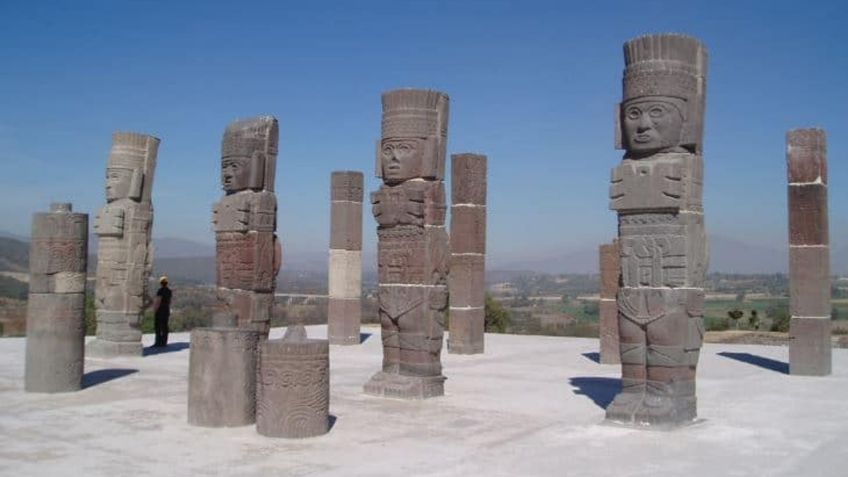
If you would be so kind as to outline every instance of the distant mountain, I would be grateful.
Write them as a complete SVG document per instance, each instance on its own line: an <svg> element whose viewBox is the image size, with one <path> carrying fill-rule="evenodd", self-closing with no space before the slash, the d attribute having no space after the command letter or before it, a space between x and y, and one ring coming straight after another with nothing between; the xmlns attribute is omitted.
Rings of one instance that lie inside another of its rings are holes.
<svg viewBox="0 0 848 477"><path fill-rule="evenodd" d="M28 241L7 237L0 237L0 271L25 272L29 272L29 245Z"/></svg>
<svg viewBox="0 0 848 477"><path fill-rule="evenodd" d="M722 236L711 235L709 239L710 261L709 272L734 273L787 273L788 267L788 246L784 249L780 250L743 242L739 240Z"/></svg>
<svg viewBox="0 0 848 477"><path fill-rule="evenodd" d="M215 255L215 248L214 244L208 244L180 238L162 237L157 238L155 236L152 240L155 252L154 258L178 258L201 257L211 257Z"/></svg>

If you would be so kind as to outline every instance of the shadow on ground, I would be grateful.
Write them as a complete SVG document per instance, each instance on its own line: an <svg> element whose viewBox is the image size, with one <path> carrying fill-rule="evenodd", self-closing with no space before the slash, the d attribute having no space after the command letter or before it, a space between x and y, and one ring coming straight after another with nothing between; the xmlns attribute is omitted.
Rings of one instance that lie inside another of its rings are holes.
<svg viewBox="0 0 848 477"><path fill-rule="evenodd" d="M570 384L576 388L573 392L578 395L583 395L588 397L598 406L605 409L620 391L621 387L620 379L614 378L586 377L574 377L569 380Z"/></svg>
<svg viewBox="0 0 848 477"><path fill-rule="evenodd" d="M119 379L128 375L133 374L138 372L138 369L120 368L109 368L84 373L82 384L83 389L98 385L112 380Z"/></svg>
<svg viewBox="0 0 848 477"><path fill-rule="evenodd" d="M187 342L179 342L175 343L169 344L164 347L157 347L151 346L143 349L143 356L158 355L158 354L181 351L190 347L190 344Z"/></svg>
<svg viewBox="0 0 848 477"><path fill-rule="evenodd" d="M367 340L372 336L372 333L360 333L360 344L365 342Z"/></svg>
<svg viewBox="0 0 848 477"><path fill-rule="evenodd" d="M599 352L588 352L586 353L582 353L582 356L596 363L600 364L600 356Z"/></svg>
<svg viewBox="0 0 848 477"><path fill-rule="evenodd" d="M334 415L330 414L328 417L328 432L330 432L334 426L338 418Z"/></svg>
<svg viewBox="0 0 848 477"><path fill-rule="evenodd" d="M789 374L789 364L785 362L747 353L725 352L721 352L717 355L757 366L773 371L785 374Z"/></svg>

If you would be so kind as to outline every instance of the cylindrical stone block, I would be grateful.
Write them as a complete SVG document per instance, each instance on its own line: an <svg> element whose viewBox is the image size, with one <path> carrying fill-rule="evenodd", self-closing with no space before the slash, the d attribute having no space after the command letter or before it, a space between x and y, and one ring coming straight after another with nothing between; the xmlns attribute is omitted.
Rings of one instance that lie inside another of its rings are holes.
<svg viewBox="0 0 848 477"><path fill-rule="evenodd" d="M452 201L453 205L460 204L487 205L487 159L485 155L465 153L451 155L452 169Z"/></svg>
<svg viewBox="0 0 848 477"><path fill-rule="evenodd" d="M85 327L84 312L87 256L88 218L87 214L73 213L71 203L55 203L50 206L50 213L37 213L33 215L30 255L30 291L27 305L25 375L24 389L29 392L67 392L81 389L84 363L84 343Z"/></svg>
<svg viewBox="0 0 848 477"><path fill-rule="evenodd" d="M485 340L484 336L485 324L485 308L481 307L477 308L450 308L450 333L448 341L448 349L450 354L479 354L484 352L485 348Z"/></svg>
<svg viewBox="0 0 848 477"><path fill-rule="evenodd" d="M259 376L257 386L257 401L256 424L257 432L268 437L302 438L317 436L329 431L329 344L327 340L315 340L307 339L298 341L278 340L270 340L262 343Z"/></svg>
<svg viewBox="0 0 848 477"><path fill-rule="evenodd" d="M328 310L328 337L331 344L359 344L361 313L360 307L362 264L361 250L362 246L362 221L363 173L355 171L336 171L331 174L331 231L328 282L329 305Z"/></svg>
<svg viewBox="0 0 848 477"><path fill-rule="evenodd" d="M616 297L619 288L620 264L618 241L614 240L612 244L604 244L599 247L600 265L600 283L599 322L600 350L600 363L605 364L616 364L620 362L618 311L616 301Z"/></svg>
<svg viewBox="0 0 848 477"><path fill-rule="evenodd" d="M206 427L230 427L247 425L255 422L255 406L258 348L261 332L252 330L231 328L195 328L191 333L188 402L188 424Z"/></svg>
<svg viewBox="0 0 848 477"><path fill-rule="evenodd" d="M458 308L483 308L485 304L485 255L453 255L451 265L449 278L450 288L450 303L451 309Z"/></svg>
<svg viewBox="0 0 848 477"><path fill-rule="evenodd" d="M360 344L361 316L361 298L338 298L330 297L328 301L328 334L330 344L338 344L347 345Z"/></svg>
<svg viewBox="0 0 848 477"><path fill-rule="evenodd" d="M486 206L453 206L451 210L451 253L475 253L484 254L486 241Z"/></svg>

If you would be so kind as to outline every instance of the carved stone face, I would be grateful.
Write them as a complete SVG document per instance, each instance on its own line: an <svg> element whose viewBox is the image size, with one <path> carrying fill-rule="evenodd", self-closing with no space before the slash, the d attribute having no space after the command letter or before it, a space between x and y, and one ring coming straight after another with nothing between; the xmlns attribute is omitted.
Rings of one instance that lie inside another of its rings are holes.
<svg viewBox="0 0 848 477"><path fill-rule="evenodd" d="M416 138L392 138L390 139L384 139L381 144L381 151L380 156L381 160L382 176L386 182L397 182L414 178L419 176L422 162L424 145L423 140Z"/></svg>
<svg viewBox="0 0 848 477"><path fill-rule="evenodd" d="M221 177L223 188L226 192L235 192L243 190L249 187L250 170L251 162L249 157L239 156L223 157L222 164L222 168Z"/></svg>
<svg viewBox="0 0 848 477"><path fill-rule="evenodd" d="M624 102L622 116L622 125L625 147L629 152L638 155L649 154L680 145L683 122L683 115L677 104L664 98L640 98Z"/></svg>
<svg viewBox="0 0 848 477"><path fill-rule="evenodd" d="M106 196L107 202L129 197L130 190L132 179L132 169L125 168L109 167L106 172Z"/></svg>

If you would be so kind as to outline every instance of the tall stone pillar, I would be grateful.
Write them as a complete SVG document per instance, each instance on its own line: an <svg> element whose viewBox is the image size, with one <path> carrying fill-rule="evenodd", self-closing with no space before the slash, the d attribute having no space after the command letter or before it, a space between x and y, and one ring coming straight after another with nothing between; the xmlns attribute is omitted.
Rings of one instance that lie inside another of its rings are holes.
<svg viewBox="0 0 848 477"><path fill-rule="evenodd" d="M452 194L450 242L451 248L450 279L450 313L448 347L449 352L455 354L478 354L484 352L485 310L485 261L486 227L487 161L486 155L472 154L452 154Z"/></svg>
<svg viewBox="0 0 848 477"><path fill-rule="evenodd" d="M328 335L330 344L350 345L360 344L362 254L362 221L363 173L356 171L334 171L331 176L331 217L329 271Z"/></svg>
<svg viewBox="0 0 848 477"><path fill-rule="evenodd" d="M222 183L225 195L213 208L213 225L216 235L217 295L224 312L235 315L240 328L257 330L264 338L268 335L277 277L282 258L281 246L275 234L276 226L277 203L274 188L279 133L277 120L271 115L232 122L226 129L222 144Z"/></svg>
<svg viewBox="0 0 848 477"><path fill-rule="evenodd" d="M610 208L618 213L621 288L617 296L622 374L622 391L607 408L606 416L610 421L641 426L680 426L696 419L696 368L703 335L703 285L708 261L702 202L703 163L701 154L707 62L706 48L694 38L673 34L640 36L626 43L622 102L619 111L618 146L626 151L623 160L612 172L610 191Z"/></svg>
<svg viewBox="0 0 848 477"><path fill-rule="evenodd" d="M25 391L30 392L67 392L81 389L84 364L85 319L84 314L88 237L88 214L72 213L71 203L53 203L49 213L37 213L33 215L30 255L30 276L26 326Z"/></svg>
<svg viewBox="0 0 848 477"><path fill-rule="evenodd" d="M789 360L790 374L805 375L827 375L831 373L831 303L827 184L827 151L825 131L818 129L796 129L788 132L787 139L790 275L790 333Z"/></svg>
<svg viewBox="0 0 848 477"><path fill-rule="evenodd" d="M144 134L116 132L113 136L113 144L109 156L106 174L106 191L107 205L99 211L95 219L94 230L99 239L96 292L97 338L88 345L88 355L104 357L124 355L137 356L142 355L142 339L141 323L144 311L150 303L149 278L152 271L153 251L150 243L153 219L153 208L151 200L154 173L160 140Z"/></svg>
<svg viewBox="0 0 848 477"><path fill-rule="evenodd" d="M600 268L600 293L599 310L600 318L599 323L600 333L600 364L620 364L619 350L618 309L616 302L616 296L619 289L620 267L618 241L614 240L611 244L601 244L599 248Z"/></svg>
<svg viewBox="0 0 848 477"><path fill-rule="evenodd" d="M365 393L409 399L420 399L443 395L444 385L440 358L448 296L449 239L445 226L445 197L443 181L448 121L448 96L441 92L417 89L401 89L383 93L382 137L378 145L377 174L384 182L379 191L372 193L373 214L378 224L378 269L379 277L378 298L383 348L383 367L364 386Z"/></svg>

